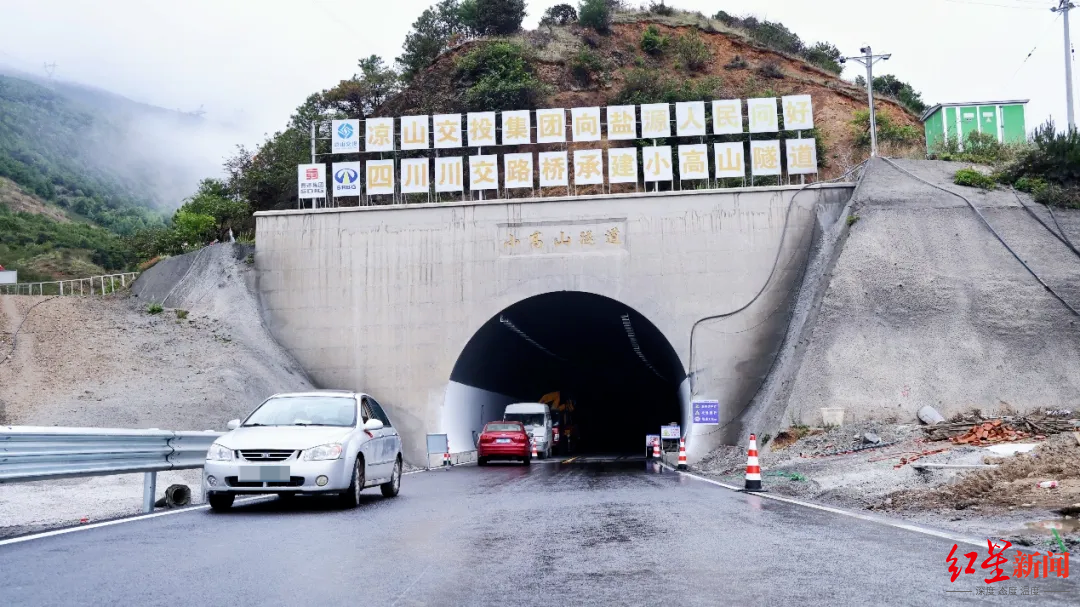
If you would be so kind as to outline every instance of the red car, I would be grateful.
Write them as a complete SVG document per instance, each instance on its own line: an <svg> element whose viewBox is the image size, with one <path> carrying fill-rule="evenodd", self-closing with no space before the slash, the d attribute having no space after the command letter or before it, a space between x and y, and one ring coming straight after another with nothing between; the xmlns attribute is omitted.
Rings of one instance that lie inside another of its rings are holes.
<svg viewBox="0 0 1080 607"><path fill-rule="evenodd" d="M531 446L529 437L522 422L512 421L498 421L486 424L479 438L477 456L477 464L482 466L492 459L519 459L526 465L531 464Z"/></svg>

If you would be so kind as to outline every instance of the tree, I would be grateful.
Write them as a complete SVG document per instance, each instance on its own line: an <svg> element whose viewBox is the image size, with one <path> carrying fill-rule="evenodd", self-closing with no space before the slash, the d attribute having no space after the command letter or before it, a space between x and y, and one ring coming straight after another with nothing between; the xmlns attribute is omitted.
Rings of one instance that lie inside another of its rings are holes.
<svg viewBox="0 0 1080 607"><path fill-rule="evenodd" d="M235 233L254 227L251 208L247 202L234 199L227 184L221 180L210 178L202 181L194 195L187 199L177 213L183 212L212 217L214 221L213 229L217 239L222 240L226 239L230 229ZM177 222L176 215L174 217L174 226Z"/></svg>
<svg viewBox="0 0 1080 607"><path fill-rule="evenodd" d="M365 118L370 115L387 100L401 90L401 78L397 71L385 65L382 59L375 55L359 60L360 73L354 75L352 79L342 81L335 87L323 92L323 97L328 108L351 118Z"/></svg>
<svg viewBox="0 0 1080 607"><path fill-rule="evenodd" d="M805 59L811 63L836 74L841 74L843 67L839 61L842 55L840 51L836 46L826 42L819 42L805 50L803 54Z"/></svg>
<svg viewBox="0 0 1080 607"><path fill-rule="evenodd" d="M476 35L509 35L519 30L526 13L525 0L462 0L459 10L459 16L462 22Z"/></svg>
<svg viewBox="0 0 1080 607"><path fill-rule="evenodd" d="M540 25L554 26L552 25L563 26L568 25L577 21L578 17L577 12L573 6L566 4L558 4L547 9L544 14L540 22Z"/></svg>
<svg viewBox="0 0 1080 607"><path fill-rule="evenodd" d="M921 93L915 91L911 85L900 80L893 75L874 76L873 89L875 93L891 96L914 113L920 113L926 110L927 106L921 97ZM855 84L862 88L866 88L866 79L860 75L855 78Z"/></svg>
<svg viewBox="0 0 1080 607"><path fill-rule="evenodd" d="M181 210L174 215L172 231L174 235L173 243L178 243L181 250L185 251L203 245L213 237L215 220L212 216Z"/></svg>
<svg viewBox="0 0 1080 607"><path fill-rule="evenodd" d="M584 26L592 28L598 32L605 33L609 31L612 19L611 10L608 0L581 0L578 7L579 23Z"/></svg>
<svg viewBox="0 0 1080 607"><path fill-rule="evenodd" d="M408 83L418 73L432 63L437 57L460 39L469 35L469 28L461 18L461 4L459 0L443 0L436 5L425 10L413 24L412 29L406 36L402 55L396 59L403 79Z"/></svg>
<svg viewBox="0 0 1080 607"><path fill-rule="evenodd" d="M875 91L892 96L913 112L918 113L924 112L927 106L922 100L921 95L909 84L900 80L893 75L887 73L886 75L874 77L873 87ZM865 87L865 78L863 81Z"/></svg>

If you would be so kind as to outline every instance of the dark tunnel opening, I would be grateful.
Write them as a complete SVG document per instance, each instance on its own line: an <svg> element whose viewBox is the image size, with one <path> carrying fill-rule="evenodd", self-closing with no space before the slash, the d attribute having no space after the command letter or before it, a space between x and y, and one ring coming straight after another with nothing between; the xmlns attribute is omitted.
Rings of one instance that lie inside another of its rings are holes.
<svg viewBox="0 0 1080 607"><path fill-rule="evenodd" d="M657 434L661 425L683 420L680 387L686 376L680 360L665 336L644 316L616 300L585 292L561 291L534 296L510 306L484 324L463 349L451 374L451 381L498 395L501 402L537 402L544 396L558 391L561 402L571 401L573 408L553 407L552 416L561 423L561 439L557 455L600 454L642 454L646 434ZM477 435L484 422L501 418L502 406L490 406L468 424ZM472 415L477 407L461 404L461 415Z"/></svg>

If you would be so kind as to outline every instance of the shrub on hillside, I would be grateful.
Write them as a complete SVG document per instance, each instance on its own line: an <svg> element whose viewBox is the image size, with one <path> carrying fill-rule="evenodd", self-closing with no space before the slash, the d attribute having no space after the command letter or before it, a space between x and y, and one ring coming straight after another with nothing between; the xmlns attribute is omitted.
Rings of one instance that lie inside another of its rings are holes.
<svg viewBox="0 0 1080 607"><path fill-rule="evenodd" d="M749 68L749 63L740 55L735 55L728 63L724 65L724 68L728 70L741 70Z"/></svg>
<svg viewBox="0 0 1080 607"><path fill-rule="evenodd" d="M690 31L677 37L674 44L674 49L676 54L683 66L692 71L699 71L706 67L712 57L711 53L707 45L700 35L694 30Z"/></svg>
<svg viewBox="0 0 1080 607"><path fill-rule="evenodd" d="M730 27L738 24L739 19L720 9L713 17L715 19L721 22Z"/></svg>
<svg viewBox="0 0 1080 607"><path fill-rule="evenodd" d="M707 77L696 80L681 78L670 78L653 69L635 68L626 73L622 89L611 99L611 104L635 104L708 100L718 98L721 93L721 80L716 77Z"/></svg>
<svg viewBox="0 0 1080 607"><path fill-rule="evenodd" d="M578 14L576 10L573 6L566 4L558 4L547 9L540 21L540 25L557 26L564 26L578 21Z"/></svg>
<svg viewBox="0 0 1080 607"><path fill-rule="evenodd" d="M958 170L954 177L954 184L970 187L974 187L987 190L995 189L996 185L995 181L992 176L985 175L977 170L969 168Z"/></svg>
<svg viewBox="0 0 1080 607"><path fill-rule="evenodd" d="M920 132L913 126L897 125L890 114L882 109L876 112L877 140L881 143L894 143L902 145L910 145L918 142L920 138ZM855 142L856 146L865 148L870 146L870 128L869 109L855 111L851 123L855 131Z"/></svg>
<svg viewBox="0 0 1080 607"><path fill-rule="evenodd" d="M643 32L640 44L642 50L647 53L653 55L657 55L661 54L668 44L668 37L663 35L655 25L649 25Z"/></svg>
<svg viewBox="0 0 1080 607"><path fill-rule="evenodd" d="M455 74L460 85L464 88L464 101L470 111L488 111L512 108L531 108L541 104L548 94L548 87L537 77L524 48L516 43L504 41L494 41L482 45L458 59Z"/></svg>
<svg viewBox="0 0 1080 607"><path fill-rule="evenodd" d="M605 33L609 31L612 18L612 11L607 0L581 0L578 9L578 22L583 26L592 28L598 32Z"/></svg>
<svg viewBox="0 0 1080 607"><path fill-rule="evenodd" d="M1013 187L1016 189L1036 196L1049 185L1042 178L1034 177L1022 177L1013 182Z"/></svg>
<svg viewBox="0 0 1080 607"><path fill-rule="evenodd" d="M1080 131L1073 129L1058 132L1051 119L1034 130L1032 137L1032 147L1017 160L1017 165L1013 172L1018 176L1038 177L1048 182L1064 186L1080 185Z"/></svg>
<svg viewBox="0 0 1080 607"><path fill-rule="evenodd" d="M646 12L650 14L662 16L670 16L675 14L676 10L672 7L666 5L664 0L660 0L660 2L650 2Z"/></svg>
<svg viewBox="0 0 1080 607"><path fill-rule="evenodd" d="M781 67L775 62L769 61L759 66L757 73L766 78L781 79L785 78L785 75Z"/></svg>
<svg viewBox="0 0 1080 607"><path fill-rule="evenodd" d="M1014 183L1016 188L1030 192L1036 200L1045 204L1080 209L1080 131L1069 129L1058 132L1052 120L1048 121L1034 130L1029 147L1021 148L1014 161L1007 171L1008 176Z"/></svg>
<svg viewBox="0 0 1080 607"><path fill-rule="evenodd" d="M573 58L570 63L571 72L576 81L582 84L587 84L591 83L596 75L603 72L603 62L601 56L597 53L587 48L582 48Z"/></svg>
<svg viewBox="0 0 1080 607"><path fill-rule="evenodd" d="M753 17L748 17L740 21L740 26L747 30L752 39L767 47L793 55L798 55L804 50L804 44L798 36L780 22L760 21Z"/></svg>
<svg viewBox="0 0 1080 607"><path fill-rule="evenodd" d="M1016 147L1001 143L996 136L986 133L972 132L967 136L962 147L958 138L946 138L933 146L930 155L933 159L997 165L1008 162L1015 156Z"/></svg>

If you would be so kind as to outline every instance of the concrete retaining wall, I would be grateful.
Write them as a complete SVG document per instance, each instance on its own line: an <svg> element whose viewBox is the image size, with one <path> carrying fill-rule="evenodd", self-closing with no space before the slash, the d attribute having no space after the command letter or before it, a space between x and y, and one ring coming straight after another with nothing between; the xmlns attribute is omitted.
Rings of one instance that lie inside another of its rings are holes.
<svg viewBox="0 0 1080 607"><path fill-rule="evenodd" d="M872 165L852 204L858 215L836 263L786 401L786 414L772 419L773 427L794 422L821 424L821 407L845 407L848 420L875 418L911 420L919 407L932 404L944 415L973 408L991 411L1076 407L1080 397L1080 320L1045 290L995 238L963 200L921 184L881 161ZM985 193L951 184L951 175L963 164L905 161L900 165L931 181L964 194L980 208L997 231L1054 288L1075 306L1080 307L1080 261L1029 215L1010 191ZM1062 213L1063 225L1076 225L1075 213Z"/></svg>

